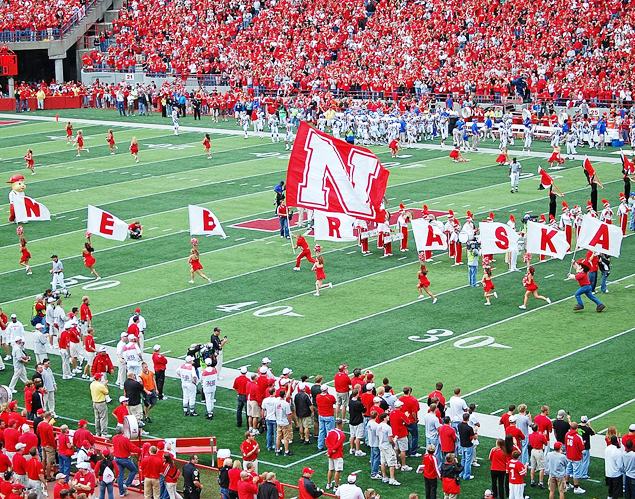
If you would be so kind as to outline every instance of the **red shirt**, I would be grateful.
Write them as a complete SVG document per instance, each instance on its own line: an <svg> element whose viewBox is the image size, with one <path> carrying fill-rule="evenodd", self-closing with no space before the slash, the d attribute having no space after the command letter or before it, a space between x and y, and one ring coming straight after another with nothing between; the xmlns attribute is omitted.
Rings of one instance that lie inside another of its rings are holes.
<svg viewBox="0 0 635 499"><path fill-rule="evenodd" d="M542 450L544 446L548 444L546 437L543 433L537 431L530 434L528 440L530 445L532 449Z"/></svg>
<svg viewBox="0 0 635 499"><path fill-rule="evenodd" d="M247 385L247 392L248 400L258 402L256 403L261 404L263 399L261 391L257 383L250 381Z"/></svg>
<svg viewBox="0 0 635 499"><path fill-rule="evenodd" d="M575 279L577 280L580 287L590 285L590 281L586 272L581 272L575 275Z"/></svg>
<svg viewBox="0 0 635 499"><path fill-rule="evenodd" d="M23 454L16 452L13 457L13 471L18 475L26 475L26 460Z"/></svg>
<svg viewBox="0 0 635 499"><path fill-rule="evenodd" d="M390 423L392 430L394 438L400 438L407 437L408 435L407 425L409 424L409 418L403 411L399 409L394 409L390 414Z"/></svg>
<svg viewBox="0 0 635 499"><path fill-rule="evenodd" d="M252 461L256 460L258 456L258 451L252 453L252 454L248 455L249 453L258 447L258 443L255 439L250 442L249 440L245 440L240 446L243 457L243 460Z"/></svg>
<svg viewBox="0 0 635 499"><path fill-rule="evenodd" d="M349 391L351 384L351 380L349 376L344 372L338 372L334 378L334 386L337 393L345 393Z"/></svg>
<svg viewBox="0 0 635 499"><path fill-rule="evenodd" d="M229 489L232 490L237 491L238 487L238 483L240 480L240 475L242 471L242 469L238 468L233 468L228 471L228 476L230 481L229 485Z"/></svg>
<svg viewBox="0 0 635 499"><path fill-rule="evenodd" d="M253 499L254 495L258 493L258 485L252 481L254 479L249 479L247 480L240 480L237 485L238 497L240 499Z"/></svg>
<svg viewBox="0 0 635 499"><path fill-rule="evenodd" d="M546 433L547 435L552 432L553 426L551 421L546 415L540 414L534 417L534 422L538 427L538 431L542 433Z"/></svg>
<svg viewBox="0 0 635 499"><path fill-rule="evenodd" d="M399 400L404 403L402 410L408 415L409 419L409 423L416 422L418 421L418 414L420 407L419 400L411 395L405 396L400 397Z"/></svg>
<svg viewBox="0 0 635 499"><path fill-rule="evenodd" d="M60 497L60 492L63 490L67 490L71 487L69 483L63 483L61 484L56 482L55 486L54 487L54 499L59 499Z"/></svg>
<svg viewBox="0 0 635 499"><path fill-rule="evenodd" d="M248 379L246 375L241 375L236 378L235 379L233 385L233 389L236 390L239 395L247 395L247 384L248 384L250 380Z"/></svg>
<svg viewBox="0 0 635 499"><path fill-rule="evenodd" d="M86 473L79 471L74 475L79 484L89 486L90 488L89 492L81 491L88 495L92 494L95 488L96 479L94 474L90 470Z"/></svg>
<svg viewBox="0 0 635 499"><path fill-rule="evenodd" d="M635 434L627 433L622 438L622 442L625 447L627 441L633 441L634 445L635 443Z"/></svg>
<svg viewBox="0 0 635 499"><path fill-rule="evenodd" d="M445 398L442 393L442 392L436 390L432 392L431 392L428 397L430 399L434 398L438 398L440 405L441 403L444 407L445 405Z"/></svg>
<svg viewBox="0 0 635 499"><path fill-rule="evenodd" d="M93 336L89 334L84 337L84 347L88 353L92 353L96 352L95 342Z"/></svg>
<svg viewBox="0 0 635 499"><path fill-rule="evenodd" d="M455 430L449 425L443 425L438 429L440 440L441 448L442 452L453 452L455 448L455 442L457 438Z"/></svg>
<svg viewBox="0 0 635 499"><path fill-rule="evenodd" d="M309 247L307 242L303 236L300 236L297 240L297 247L301 247L303 251L308 249L308 247Z"/></svg>
<svg viewBox="0 0 635 499"><path fill-rule="evenodd" d="M568 460L575 461L581 461L583 456L582 457L582 452L584 449L584 443L581 437L576 430L571 429L565 436L565 441L566 455Z"/></svg>
<svg viewBox="0 0 635 499"><path fill-rule="evenodd" d="M499 425L503 424L505 431L510 426L509 419L511 415L508 413L504 413L506 414L503 414L499 421Z"/></svg>
<svg viewBox="0 0 635 499"><path fill-rule="evenodd" d="M113 448L113 454L115 458L121 458L125 459L130 457L131 454L138 454L138 448L132 444L128 438L123 435L116 435L112 438Z"/></svg>
<svg viewBox="0 0 635 499"><path fill-rule="evenodd" d="M32 480L39 481L40 479L40 475L44 475L44 471L42 463L36 456L31 458L26 464L26 469L28 478Z"/></svg>
<svg viewBox="0 0 635 499"><path fill-rule="evenodd" d="M346 440L346 436L340 429L334 429L329 431L325 439L325 444L327 448L327 456L332 459L343 458L343 445Z"/></svg>
<svg viewBox="0 0 635 499"><path fill-rule="evenodd" d="M89 306L85 303L81 303L83 304L80 307L80 318L83 322L84 321L92 320L92 313Z"/></svg>
<svg viewBox="0 0 635 499"><path fill-rule="evenodd" d="M318 408L318 415L324 417L329 417L334 416L334 406L336 402L335 397L327 392L322 392L316 396L316 404Z"/></svg>
<svg viewBox="0 0 635 499"><path fill-rule="evenodd" d="M132 334L136 337L138 338L140 331L136 323L133 322L128 328L127 330L127 334Z"/></svg>
<svg viewBox="0 0 635 499"><path fill-rule="evenodd" d="M423 457L422 463L424 467L424 477L430 479L435 479L440 477L439 472L439 466L437 458L434 454L426 453Z"/></svg>
<svg viewBox="0 0 635 499"><path fill-rule="evenodd" d="M521 447L522 443L522 440L524 440L525 436L522 431L515 426L510 425L506 429L505 434L507 435L508 434L513 436L515 440L518 447Z"/></svg>
<svg viewBox="0 0 635 499"><path fill-rule="evenodd" d="M68 433L60 433L58 437L58 453L67 456L72 456L74 453L73 447L69 448L69 444L71 444L71 440Z"/></svg>
<svg viewBox="0 0 635 499"><path fill-rule="evenodd" d="M6 428L4 431L4 436L5 450L8 452L16 452L15 446L18 442L20 436L20 432L13 428Z"/></svg>
<svg viewBox="0 0 635 499"><path fill-rule="evenodd" d="M366 409L365 416L370 416L370 410L373 405L374 395L370 392L365 392L360 395L360 400Z"/></svg>
<svg viewBox="0 0 635 499"><path fill-rule="evenodd" d="M55 447L55 440L53 428L50 424L45 421L39 423L37 429L37 433L40 439L41 445L43 447Z"/></svg>
<svg viewBox="0 0 635 499"><path fill-rule="evenodd" d="M524 477L527 471L525 465L519 461L512 459L507 465L507 471L509 478L509 484L524 484Z"/></svg>
<svg viewBox="0 0 635 499"><path fill-rule="evenodd" d="M153 364L155 373L158 371L165 370L167 366L168 361L167 359L163 354L159 353L154 353L152 357Z"/></svg>
<svg viewBox="0 0 635 499"><path fill-rule="evenodd" d="M7 471L9 467L12 467L12 463L10 459L6 454L2 453L0 453L0 473L3 473ZM1 488L0 491L1 493Z"/></svg>
<svg viewBox="0 0 635 499"><path fill-rule="evenodd" d="M491 471L506 471L506 467L507 459L502 449L496 447L491 449L488 460L491 462Z"/></svg>
<svg viewBox="0 0 635 499"><path fill-rule="evenodd" d="M19 437L18 442L25 444L27 452L34 447L37 448L39 444L38 436L31 432L26 432L28 433L24 433Z"/></svg>
<svg viewBox="0 0 635 499"><path fill-rule="evenodd" d="M156 455L149 455L141 461L141 468L144 477L149 478L158 479L160 475L163 470L163 460Z"/></svg>
<svg viewBox="0 0 635 499"><path fill-rule="evenodd" d="M84 428L79 428L74 432L73 439L73 445L79 449L82 445L86 439L92 446L95 442L95 438L90 431Z"/></svg>

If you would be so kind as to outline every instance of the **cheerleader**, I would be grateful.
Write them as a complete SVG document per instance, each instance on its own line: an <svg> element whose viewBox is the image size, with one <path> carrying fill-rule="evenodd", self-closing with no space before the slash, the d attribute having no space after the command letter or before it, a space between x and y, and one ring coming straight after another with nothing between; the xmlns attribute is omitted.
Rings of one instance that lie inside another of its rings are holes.
<svg viewBox="0 0 635 499"><path fill-rule="evenodd" d="M83 147L84 143L83 134L82 130L78 130L77 133L75 140L74 138L74 143L77 147L77 153L76 157L81 157L81 153L82 151L89 152L88 148L84 149Z"/></svg>
<svg viewBox="0 0 635 499"><path fill-rule="evenodd" d="M105 139L109 146L110 152L111 155L115 155L115 149L118 149L115 142L113 131L112 129L109 129L107 135Z"/></svg>
<svg viewBox="0 0 635 499"><path fill-rule="evenodd" d="M69 145L72 143L73 139L73 127L70 121L68 121L66 127L67 145Z"/></svg>
<svg viewBox="0 0 635 499"><path fill-rule="evenodd" d="M554 167L554 163L556 165L560 165L564 163L565 159L561 157L561 149L559 145L553 145L553 150L551 155L547 161L552 169Z"/></svg>
<svg viewBox="0 0 635 499"><path fill-rule="evenodd" d="M326 283L322 283L325 278L324 267L324 260L321 254L317 254L317 261L313 265L312 269L316 274L316 281L315 285L316 289L314 296L320 296L320 289L327 287L333 288L332 282Z"/></svg>
<svg viewBox="0 0 635 499"><path fill-rule="evenodd" d="M495 162L501 165L507 165L510 163L510 159L508 153L507 147L503 147L501 151L501 155L500 153Z"/></svg>
<svg viewBox="0 0 635 499"><path fill-rule="evenodd" d="M20 237L19 246L19 250L21 255L19 263L21 266L25 267L27 275L32 275L32 272L29 263L31 256L27 248L27 242L24 237Z"/></svg>
<svg viewBox="0 0 635 499"><path fill-rule="evenodd" d="M491 304L490 297L493 296L498 299L497 291L494 291L495 287L491 277L492 274L491 267L484 267L484 272L483 277L481 282L483 286L484 290L484 296L486 300L484 306L490 306Z"/></svg>
<svg viewBox="0 0 635 499"><path fill-rule="evenodd" d="M394 158L398 157L398 153L401 148L400 141L400 139L397 135L389 144L389 148L391 152L391 157Z"/></svg>
<svg viewBox="0 0 635 499"><path fill-rule="evenodd" d="M86 236L87 241L85 242L84 247L82 251L82 255L84 259L84 264L99 281L100 278L97 272L94 268L96 261L93 255L94 249L91 244L91 234L87 233Z"/></svg>
<svg viewBox="0 0 635 499"><path fill-rule="evenodd" d="M524 297L523 305L519 306L519 309L524 310L527 308L528 298L532 295L537 299L545 301L549 304L551 304L551 300L547 297L537 294L538 287L535 281L534 275L535 271L534 267L528 265L527 273L523 280L523 284L526 290Z"/></svg>
<svg viewBox="0 0 635 499"><path fill-rule="evenodd" d="M138 142L135 136L133 136L131 140L131 144L130 144L129 148L131 155L135 158L135 162L138 163L139 162L138 153L139 149L138 146Z"/></svg>
<svg viewBox="0 0 635 499"><path fill-rule="evenodd" d="M33 153L31 149L27 149L27 152L24 158L26 162L26 167L32 172L31 175L35 175Z"/></svg>
<svg viewBox="0 0 635 499"><path fill-rule="evenodd" d="M434 295L434 294L429 291L430 282L427 276L428 270L427 272L426 266L422 264L418 273L419 284L417 286L419 293L419 299L424 299L423 291L431 297L433 301L432 303L436 304L438 300Z"/></svg>
<svg viewBox="0 0 635 499"><path fill-rule="evenodd" d="M205 133L204 138L203 142L202 140L202 144L204 147L205 152L207 155L207 159L211 159L212 155L211 156L210 146L211 148L210 139L210 135L207 133Z"/></svg>
<svg viewBox="0 0 635 499"><path fill-rule="evenodd" d="M188 262L190 266L191 279L188 282L193 285L194 281L194 274L197 274L210 283L212 283L212 280L202 273L203 266L200 264L198 251L194 247L190 251L190 255L188 259Z"/></svg>
<svg viewBox="0 0 635 499"><path fill-rule="evenodd" d="M460 151L460 147L456 142L454 145L454 149L449 153L449 157L454 161L452 162L466 162L467 160L462 154Z"/></svg>

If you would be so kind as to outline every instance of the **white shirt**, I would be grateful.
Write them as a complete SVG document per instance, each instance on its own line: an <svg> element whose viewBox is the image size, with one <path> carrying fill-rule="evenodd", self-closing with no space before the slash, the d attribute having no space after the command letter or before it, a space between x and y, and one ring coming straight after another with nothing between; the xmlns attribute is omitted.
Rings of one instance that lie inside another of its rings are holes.
<svg viewBox="0 0 635 499"><path fill-rule="evenodd" d="M262 402L261 407L265 414L265 419L269 421L276 421L276 410L277 398L270 396L265 398Z"/></svg>
<svg viewBox="0 0 635 499"><path fill-rule="evenodd" d="M56 324L59 329L63 328L65 321L66 323L67 317L65 313L65 312L61 306L56 306L53 313L53 324Z"/></svg>
<svg viewBox="0 0 635 499"><path fill-rule="evenodd" d="M5 331L7 339L9 343L13 341L19 337L25 337L25 333L24 328L21 322L16 320L14 323L11 319L7 324Z"/></svg>
<svg viewBox="0 0 635 499"><path fill-rule="evenodd" d="M361 488L353 484L346 483L339 486L338 490L334 494L342 499L364 499L364 495Z"/></svg>
<svg viewBox="0 0 635 499"><path fill-rule="evenodd" d="M394 448L390 442L390 437L392 437L392 430L389 424L384 421L378 425L377 433L379 444L380 449L389 449Z"/></svg>
<svg viewBox="0 0 635 499"><path fill-rule="evenodd" d="M22 360L26 356L23 347L16 343L13 344L12 352L13 364L14 368L21 368L25 365Z"/></svg>
<svg viewBox="0 0 635 499"><path fill-rule="evenodd" d="M36 354L43 355L47 353L46 349L48 342L48 334L44 334L41 332L36 332L34 335L34 353Z"/></svg>
<svg viewBox="0 0 635 499"><path fill-rule="evenodd" d="M286 415L291 415L291 411L290 404L286 400L278 398L276 399L275 410L276 422L278 426L288 426L290 423Z"/></svg>
<svg viewBox="0 0 635 499"><path fill-rule="evenodd" d="M216 388L216 384L218 377L218 373L216 367L208 366L202 371L201 376L201 380L203 389L212 391Z"/></svg>
<svg viewBox="0 0 635 499"><path fill-rule="evenodd" d="M437 439L439 435L438 433L438 429L441 425L436 415L431 412L427 412L423 419L423 423L425 426L425 430L426 438L431 439Z"/></svg>
<svg viewBox="0 0 635 499"><path fill-rule="evenodd" d="M608 445L605 451L605 476L611 478L615 478L621 476L623 467L622 449L620 449L613 445Z"/></svg>
<svg viewBox="0 0 635 499"><path fill-rule="evenodd" d="M147 326L145 318L143 316L139 315L139 319L137 323L137 325L141 333L142 332L143 333ZM132 326L134 316L135 315L131 316L128 322L128 326L129 328L131 324Z"/></svg>
<svg viewBox="0 0 635 499"><path fill-rule="evenodd" d="M462 422L463 413L467 411L468 407L465 401L461 397L457 396L452 396L449 400L449 415L452 422Z"/></svg>
<svg viewBox="0 0 635 499"><path fill-rule="evenodd" d="M123 349L123 356L125 361L128 366L134 366L132 367L140 366L141 362L140 355L141 352L138 344L132 342L128 342Z"/></svg>
<svg viewBox="0 0 635 499"><path fill-rule="evenodd" d="M379 447L379 441L377 433L378 423L374 419L370 419L367 424L368 438L368 447Z"/></svg>
<svg viewBox="0 0 635 499"><path fill-rule="evenodd" d="M127 342L123 340L120 340L117 345L116 350L117 355L123 359L123 350L124 348L127 344ZM125 363L125 358L124 361Z"/></svg>
<svg viewBox="0 0 635 499"><path fill-rule="evenodd" d="M51 326L54 324L55 308L55 303L51 303L47 305L46 309L45 320L48 325Z"/></svg>
<svg viewBox="0 0 635 499"><path fill-rule="evenodd" d="M176 370L177 375L181 380L183 384L192 383L196 383L196 373L194 368L192 364L186 363Z"/></svg>

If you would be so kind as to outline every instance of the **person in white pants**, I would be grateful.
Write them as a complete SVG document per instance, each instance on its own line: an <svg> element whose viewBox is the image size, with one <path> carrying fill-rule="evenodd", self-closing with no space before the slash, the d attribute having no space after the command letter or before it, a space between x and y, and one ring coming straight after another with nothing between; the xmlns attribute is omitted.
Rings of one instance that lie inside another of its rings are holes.
<svg viewBox="0 0 635 499"><path fill-rule="evenodd" d="M70 368L70 330L72 326L71 321L64 322L64 328L59 337L58 341L63 373L62 378L63 380L71 379L73 375Z"/></svg>
<svg viewBox="0 0 635 499"><path fill-rule="evenodd" d="M46 358L43 362L42 378L45 389L44 402L45 406L44 409L47 410L56 418L57 416L55 412L55 393L57 390L57 386L54 375L51 369L51 364L50 359Z"/></svg>
<svg viewBox="0 0 635 499"><path fill-rule="evenodd" d="M218 375L216 367L212 366L213 361L210 357L205 360L206 367L201 374L201 381L206 403L206 419L213 419L213 415L215 400L215 394L217 385Z"/></svg>
<svg viewBox="0 0 635 499"><path fill-rule="evenodd" d="M34 347L34 351L36 358L37 364L42 363L47 356L48 334L44 334L44 326L40 323L35 325L36 331L33 337Z"/></svg>
<svg viewBox="0 0 635 499"><path fill-rule="evenodd" d="M25 383L28 381L25 364L30 361L30 357L27 356L24 349L24 338L20 337L14 338L12 355L13 361L14 373L9 384L9 389L14 393L18 393L15 389L18 379Z"/></svg>
<svg viewBox="0 0 635 499"><path fill-rule="evenodd" d="M52 279L51 283L52 287L52 291L55 292L58 286L65 292L66 298L71 296L64 282L63 264L56 254L54 254L50 257L53 261L53 268L49 271L52 275Z"/></svg>
<svg viewBox="0 0 635 499"><path fill-rule="evenodd" d="M116 352L119 364L118 368L118 372L116 384L122 389L124 383L127 378L126 362L123 355L123 350L127 343L127 332L121 332L120 339L118 343L116 348Z"/></svg>
<svg viewBox="0 0 635 499"><path fill-rule="evenodd" d="M522 168L521 164L516 160L518 159L514 157L512 161L509 166L509 173L511 188L510 193L518 192L519 178Z"/></svg>
<svg viewBox="0 0 635 499"><path fill-rule="evenodd" d="M193 365L194 358L189 355L185 357L185 362L176 372L177 376L181 379L183 398L183 408L184 416L199 416L195 411L195 403L198 380L195 369Z"/></svg>

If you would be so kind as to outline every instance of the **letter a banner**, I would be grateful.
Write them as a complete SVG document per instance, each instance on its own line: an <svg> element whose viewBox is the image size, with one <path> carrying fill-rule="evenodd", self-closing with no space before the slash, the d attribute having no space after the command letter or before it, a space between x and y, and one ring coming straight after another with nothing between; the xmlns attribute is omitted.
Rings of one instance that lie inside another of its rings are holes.
<svg viewBox="0 0 635 499"><path fill-rule="evenodd" d="M208 209L198 206L192 205L188 205L190 229L190 235L220 235L223 239L227 237L217 217Z"/></svg>
<svg viewBox="0 0 635 499"><path fill-rule="evenodd" d="M123 241L126 239L128 226L124 221L105 211L89 204L88 206L87 231L91 234L114 240Z"/></svg>
<svg viewBox="0 0 635 499"><path fill-rule="evenodd" d="M37 202L33 199L25 196L15 196L13 199L13 207L15 214L16 222L41 221L51 221L49 210L42 204Z"/></svg>
<svg viewBox="0 0 635 499"><path fill-rule="evenodd" d="M336 213L328 213L314 210L314 239L339 242L349 242L358 240L353 233L355 219L347 215Z"/></svg>
<svg viewBox="0 0 635 499"><path fill-rule="evenodd" d="M546 225L528 221L527 224L527 229L526 252L533 254L552 256L562 260L569 249L569 244L566 238L566 232L555 229Z"/></svg>
<svg viewBox="0 0 635 499"><path fill-rule="evenodd" d="M513 248L517 248L519 236L517 232L507 225L496 222L487 222L479 224L479 228L481 236L481 249L483 255L511 252Z"/></svg>
<svg viewBox="0 0 635 499"><path fill-rule="evenodd" d="M435 225L431 224L427 221L422 219L413 219L411 223L417 249L418 252L436 250L447 250L447 239L442 229Z"/></svg>
<svg viewBox="0 0 635 499"><path fill-rule="evenodd" d="M620 256L622 238L623 238L620 226L608 224L588 215L584 215L577 241L578 247L588 249L598 253L602 253L616 257Z"/></svg>
<svg viewBox="0 0 635 499"><path fill-rule="evenodd" d="M384 222L381 205L386 189L389 173L381 164L376 155L366 148L355 146L314 129L305 122L301 122L296 136L287 171L287 205L318 210L331 213L341 213L359 219Z"/></svg>

